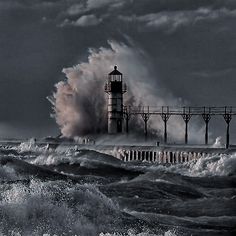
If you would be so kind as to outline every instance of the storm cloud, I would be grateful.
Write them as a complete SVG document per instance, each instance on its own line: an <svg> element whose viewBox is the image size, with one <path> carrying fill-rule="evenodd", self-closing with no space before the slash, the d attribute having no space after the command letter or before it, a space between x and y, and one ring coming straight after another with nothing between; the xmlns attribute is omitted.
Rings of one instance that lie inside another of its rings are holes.
<svg viewBox="0 0 236 236"><path fill-rule="evenodd" d="M1 126L8 127L3 129L1 136L37 136L54 135L60 132L54 120L50 118L51 108L45 97L53 93L55 83L65 80L61 70L86 62L89 55L88 48L109 48L108 40L112 40L121 45L128 45L144 52L146 60L144 65L150 73L146 76L153 78L151 86L158 98L164 98L163 91L176 99L180 104L185 103L197 106L208 105L217 106L234 105L236 97L235 92L235 74L236 48L235 44L236 2L228 0L202 0L198 1L192 0L138 0L118 1L101 0L97 1L87 0L58 0L52 1L26 0L22 1L18 0L2 1L0 3L0 26L1 32L0 44L1 50L0 61L1 80L0 95ZM212 138L224 134L225 123L221 118L211 120ZM134 76L126 67L124 71L128 79ZM235 122L233 118L231 132L236 140L234 128ZM145 78L142 83L150 85L150 80ZM127 67L134 68L133 58ZM105 72L106 74L110 69L109 65Z"/></svg>

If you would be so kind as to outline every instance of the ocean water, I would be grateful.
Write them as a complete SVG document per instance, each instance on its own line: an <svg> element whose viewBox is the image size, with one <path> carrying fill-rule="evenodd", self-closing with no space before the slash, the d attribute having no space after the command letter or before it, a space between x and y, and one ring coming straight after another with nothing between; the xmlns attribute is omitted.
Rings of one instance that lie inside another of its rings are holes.
<svg viewBox="0 0 236 236"><path fill-rule="evenodd" d="M64 235L91 236L152 236L156 235L163 236L194 235L236 235L236 154L228 155L213 155L186 163L171 165L161 165L144 162L124 162L109 155L100 153L93 150L79 150L75 146L50 149L43 146L39 147L31 141L16 145L0 146L0 236L7 236L37 236L41 235L48 236Z"/></svg>

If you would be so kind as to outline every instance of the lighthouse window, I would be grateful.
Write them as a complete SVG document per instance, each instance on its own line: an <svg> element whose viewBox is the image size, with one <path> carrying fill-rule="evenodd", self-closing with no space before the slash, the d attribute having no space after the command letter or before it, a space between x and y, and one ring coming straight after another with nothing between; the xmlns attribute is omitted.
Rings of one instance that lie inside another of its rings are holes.
<svg viewBox="0 0 236 236"><path fill-rule="evenodd" d="M110 79L112 80L110 81L117 81L119 82L123 79L120 78L123 78L119 75L112 75Z"/></svg>

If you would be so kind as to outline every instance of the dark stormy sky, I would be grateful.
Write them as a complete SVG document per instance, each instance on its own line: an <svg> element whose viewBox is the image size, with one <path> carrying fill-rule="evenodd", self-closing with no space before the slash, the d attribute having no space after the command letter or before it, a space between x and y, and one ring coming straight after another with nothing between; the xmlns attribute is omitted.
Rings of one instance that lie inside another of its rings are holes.
<svg viewBox="0 0 236 236"><path fill-rule="evenodd" d="M55 90L54 84L64 79L63 68L72 66L87 60L89 48L109 47L108 40L114 40L119 43L136 45L140 49L144 51L148 58L147 62L159 83L170 91L176 98L180 98L195 106L209 105L216 106L235 105L236 95L236 1L231 0L93 0L0 0L0 137L25 137L34 136L39 137L58 134L59 130L54 120L50 117L51 105L46 98ZM221 130L226 126L222 118L213 119L211 129L215 136L224 135ZM236 127L236 120L231 124ZM236 140L233 127L232 134Z"/></svg>

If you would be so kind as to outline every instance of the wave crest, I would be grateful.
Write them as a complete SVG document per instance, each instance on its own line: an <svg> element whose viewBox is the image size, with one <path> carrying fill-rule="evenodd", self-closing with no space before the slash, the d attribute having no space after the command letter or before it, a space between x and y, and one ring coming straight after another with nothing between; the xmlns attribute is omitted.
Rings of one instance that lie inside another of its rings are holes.
<svg viewBox="0 0 236 236"><path fill-rule="evenodd" d="M62 181L52 182L50 181L46 183L32 180L28 186L23 185L18 183L4 189L1 189L0 199L0 232L4 235L9 235L8 232L18 232L19 235L42 235L46 234L59 235L82 235L86 236L97 235L101 232L104 231L115 222L119 220L119 213L118 206L113 203L112 200L107 197L103 194L95 187L91 185L71 185Z"/></svg>

